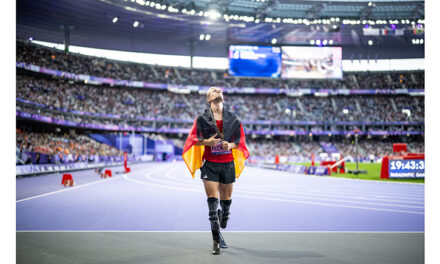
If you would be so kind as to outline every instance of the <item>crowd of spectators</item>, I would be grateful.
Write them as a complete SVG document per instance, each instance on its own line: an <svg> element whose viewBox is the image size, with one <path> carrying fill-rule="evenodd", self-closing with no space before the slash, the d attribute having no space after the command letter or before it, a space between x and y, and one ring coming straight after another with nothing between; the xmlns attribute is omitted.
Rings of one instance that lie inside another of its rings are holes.
<svg viewBox="0 0 440 264"><path fill-rule="evenodd" d="M78 111L104 115L118 115L121 119L166 118L193 120L196 113L203 111L206 107L206 97L198 94L178 94L167 91L157 91L142 89L96 86L70 83L63 79L46 79L17 74L16 98L25 100L44 105L48 107L64 109L71 112ZM387 96L382 95L360 96L344 96L322 97L306 96L294 98L283 95L233 95L225 94L225 101L228 107L236 113L242 120L297 121L374 121L379 122L402 121L424 121L424 97L412 97L403 95ZM124 123L124 120L106 120L110 123ZM405 109L410 110L409 114L403 111ZM84 117L76 116L78 120Z"/></svg>
<svg viewBox="0 0 440 264"><path fill-rule="evenodd" d="M40 132L31 132L20 129L16 129L16 139L17 157L20 159L22 163L31 163L31 153L37 153L36 163L38 164L40 155L47 155L47 163L63 162L72 162L83 161L95 156L122 156L123 152L106 144L100 143L85 135L68 134Z"/></svg>
<svg viewBox="0 0 440 264"><path fill-rule="evenodd" d="M246 78L230 77L227 70L213 70L191 69L176 67L166 67L144 64L118 61L95 57L76 54L71 53L67 54L61 51L23 42L17 40L17 61L28 63L52 69L81 74L124 80L133 80L155 83L210 86L235 87L274 88L303 88L348 89L398 89L403 88L410 89L415 88L424 89L424 71L400 72L362 72L344 73L344 78L340 80L309 80L279 79Z"/></svg>
<svg viewBox="0 0 440 264"><path fill-rule="evenodd" d="M374 140L363 140L358 143L359 149L358 147L359 156L364 157L370 157L370 155L377 157L382 157L385 155L393 155L393 142L386 142ZM354 141L350 142L335 142L334 144L337 149L345 156L351 155L352 157L356 157L356 149ZM407 144L407 149L409 153L424 153L424 142L411 142Z"/></svg>
<svg viewBox="0 0 440 264"><path fill-rule="evenodd" d="M180 94L164 91L118 87L97 86L80 84L64 79L54 79L19 73L17 77L16 97L18 98L16 109L57 119L90 124L147 127L153 126L153 122L141 120L145 118L193 120L195 116L207 107L205 96L198 94ZM280 88L377 89L424 88L424 71L400 72L366 72L346 73L343 80L290 80L228 77L227 71L213 70L188 69L176 67L165 67L112 60L63 52L17 41L17 61L29 63L48 68L70 72L124 80L134 80L158 83L230 87ZM232 109L243 121L360 121L379 122L412 121L424 122L424 97L412 97L404 95L377 95L361 96L357 95L343 96L317 97L312 96L290 97L283 95L241 95L225 94L226 107ZM20 154L30 152L40 153L54 160L67 159L74 162L87 156L114 156L122 155L121 151L104 144L99 143L84 135L75 136L64 134L28 132L17 130L17 149ZM249 150L252 156L296 156L308 159L312 153L318 154L324 151L319 143L314 141L262 140L248 137L247 141ZM361 140L359 144L359 153L362 157L381 156L392 153L392 143L375 140ZM353 142L338 142L333 144L343 156L356 155ZM155 128L191 128L192 123L157 122ZM424 142L412 142L408 144L408 152L424 152ZM184 142L183 137L174 140L176 146L183 148ZM385 130L392 131L404 129L400 126L386 126ZM256 125L256 130L271 130L270 126ZM325 128L312 125L311 132L317 132ZM154 134L152 139L166 139L161 134ZM40 106L19 102L24 99ZM306 127L294 127L298 131L304 131ZM415 127L408 127L404 130L412 131ZM330 126L330 130L336 130L336 126ZM375 130L369 126L368 131Z"/></svg>

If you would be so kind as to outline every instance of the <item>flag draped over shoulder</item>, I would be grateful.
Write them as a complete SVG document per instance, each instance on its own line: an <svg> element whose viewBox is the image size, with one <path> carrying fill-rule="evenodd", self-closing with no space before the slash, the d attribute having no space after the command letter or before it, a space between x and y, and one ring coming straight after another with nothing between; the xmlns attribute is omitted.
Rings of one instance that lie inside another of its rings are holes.
<svg viewBox="0 0 440 264"><path fill-rule="evenodd" d="M218 133L217 133L215 120L211 109L207 108L203 113L197 116L186 140L182 156L189 170L193 177L197 169L199 169L202 165L203 159L202 161L205 146L195 146L196 143L203 139L207 139ZM238 147L232 150L235 166L236 178L238 178L244 168L244 162L249 156L245 141L245 136L242 124L236 115L229 111L224 106L223 111L223 140L231 143L235 143ZM217 138L221 138L219 134Z"/></svg>

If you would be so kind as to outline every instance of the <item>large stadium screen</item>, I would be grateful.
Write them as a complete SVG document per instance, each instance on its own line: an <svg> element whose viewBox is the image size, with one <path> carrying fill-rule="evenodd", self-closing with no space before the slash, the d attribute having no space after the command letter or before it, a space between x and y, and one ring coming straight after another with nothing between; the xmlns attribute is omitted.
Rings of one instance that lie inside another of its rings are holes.
<svg viewBox="0 0 440 264"><path fill-rule="evenodd" d="M275 78L280 77L281 69L281 51L280 47L262 46L229 45L229 75L233 76L248 77L273 77Z"/></svg>
<svg viewBox="0 0 440 264"><path fill-rule="evenodd" d="M296 78L305 79L309 78L324 79L328 78L335 79L342 79L342 47L308 47L284 46L282 49L282 71L281 78Z"/></svg>

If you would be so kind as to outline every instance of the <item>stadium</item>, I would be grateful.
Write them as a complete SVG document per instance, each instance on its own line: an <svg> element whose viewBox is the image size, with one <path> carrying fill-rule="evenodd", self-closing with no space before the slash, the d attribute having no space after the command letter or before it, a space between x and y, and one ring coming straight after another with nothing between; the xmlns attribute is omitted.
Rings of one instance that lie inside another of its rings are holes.
<svg viewBox="0 0 440 264"><path fill-rule="evenodd" d="M16 4L15 148L16 156L16 263L283 263L425 263L425 2L392 0L363 1L279 0L100 0L78 1L18 0Z"/></svg>

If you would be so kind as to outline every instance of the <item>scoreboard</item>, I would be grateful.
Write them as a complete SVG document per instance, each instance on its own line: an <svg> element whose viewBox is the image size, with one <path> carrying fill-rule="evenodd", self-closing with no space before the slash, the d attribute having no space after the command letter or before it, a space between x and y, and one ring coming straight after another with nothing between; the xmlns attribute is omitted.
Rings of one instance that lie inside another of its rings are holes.
<svg viewBox="0 0 440 264"><path fill-rule="evenodd" d="M389 163L389 178L424 178L425 176L425 160L411 160L407 159L409 160L390 160Z"/></svg>

